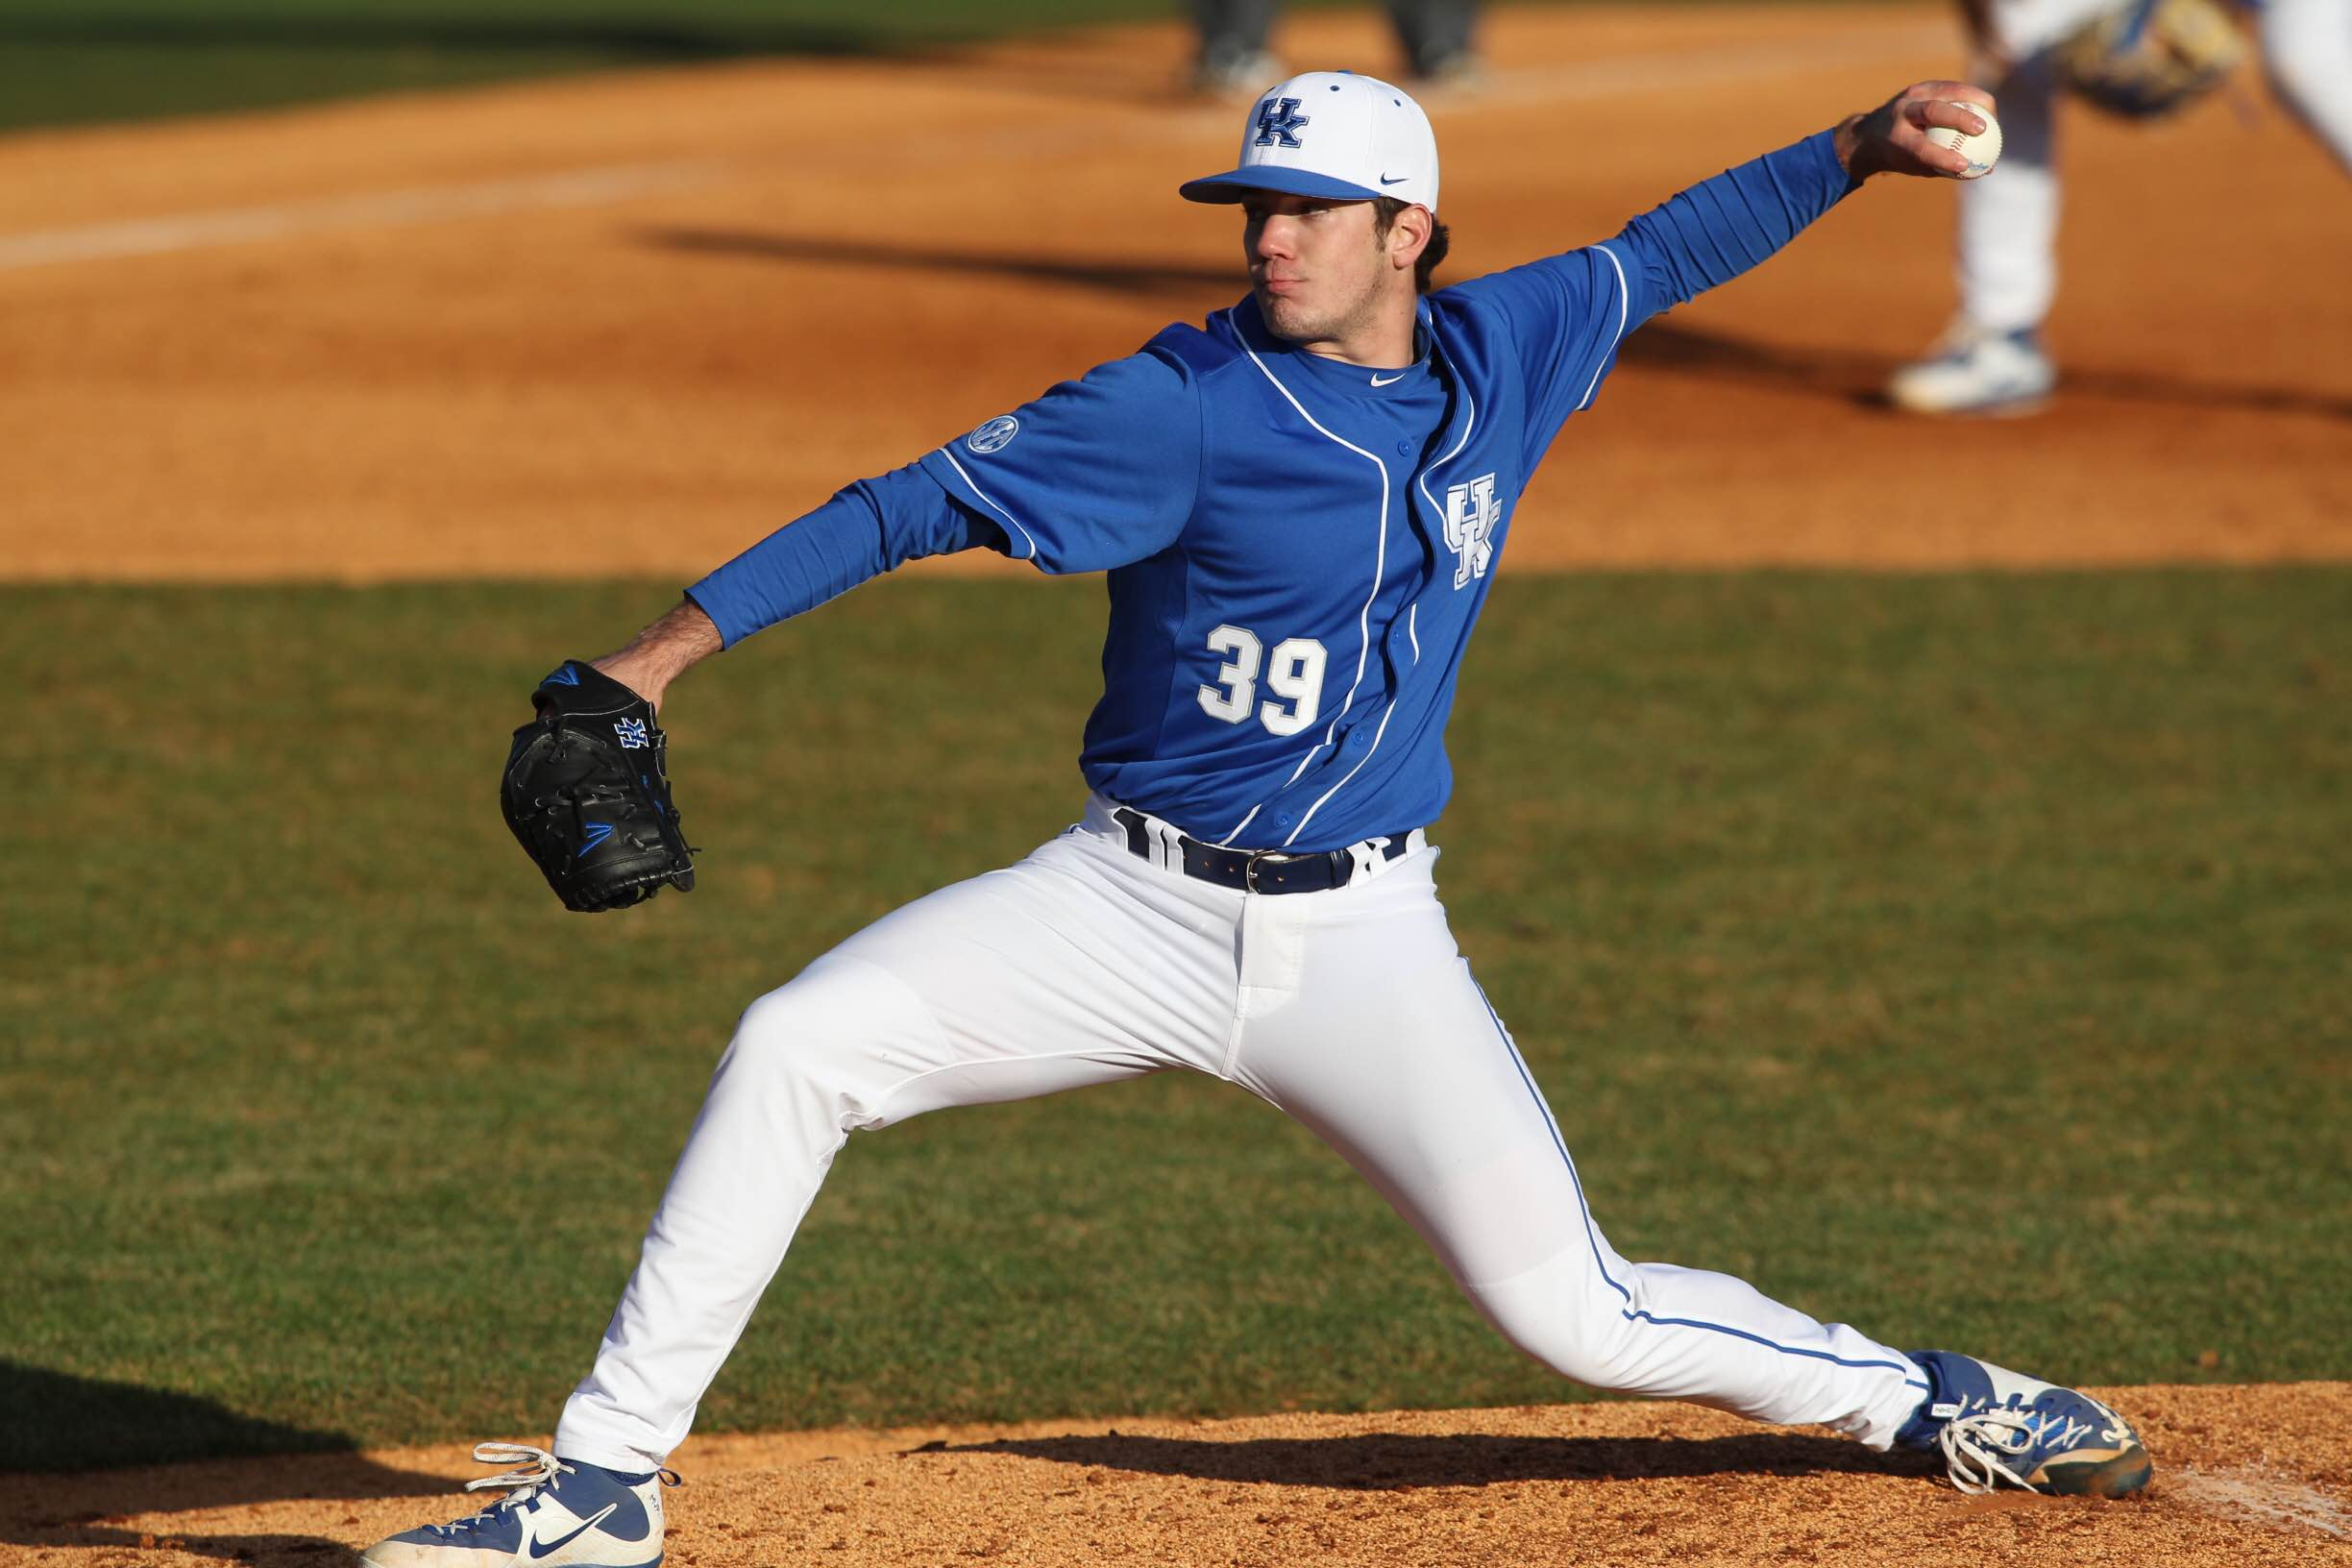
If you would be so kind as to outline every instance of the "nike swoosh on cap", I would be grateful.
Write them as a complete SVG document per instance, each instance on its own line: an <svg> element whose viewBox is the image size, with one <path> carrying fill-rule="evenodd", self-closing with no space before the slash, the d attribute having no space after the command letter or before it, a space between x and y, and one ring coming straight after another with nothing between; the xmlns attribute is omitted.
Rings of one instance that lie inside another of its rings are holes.
<svg viewBox="0 0 2352 1568"><path fill-rule="evenodd" d="M1382 175L1379 182L1384 185L1388 185L1405 182L1411 177L1389 177Z"/></svg>

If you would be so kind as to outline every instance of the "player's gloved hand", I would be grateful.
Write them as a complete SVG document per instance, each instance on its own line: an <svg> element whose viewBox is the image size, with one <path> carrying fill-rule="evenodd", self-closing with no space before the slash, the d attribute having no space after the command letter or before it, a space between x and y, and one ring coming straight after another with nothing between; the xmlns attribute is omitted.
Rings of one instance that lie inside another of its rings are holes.
<svg viewBox="0 0 2352 1568"><path fill-rule="evenodd" d="M2052 54L2060 79L2083 97L2112 113L2144 118L2171 113L2218 86L2244 56L2244 41L2227 11L2215 0L2133 0L2092 19L2057 45Z"/></svg>
<svg viewBox="0 0 2352 1568"><path fill-rule="evenodd" d="M544 678L532 696L539 717L518 729L500 783L504 821L568 909L597 913L644 901L667 885L690 892L694 885L693 851L684 839L665 773L666 738L655 723L653 708L633 690L582 661L570 660Z"/></svg>
<svg viewBox="0 0 2352 1568"><path fill-rule="evenodd" d="M1927 132L1940 127L1954 128L1973 136L1984 130L1983 122L1960 105L1980 103L1989 111L1996 108L1993 95L1980 87L1955 81L1930 81L1913 85L1872 112L1851 117L1835 129L1834 145L1840 161L1856 181L1886 172L1923 177L1961 177L1971 165L1966 156L1928 142Z"/></svg>

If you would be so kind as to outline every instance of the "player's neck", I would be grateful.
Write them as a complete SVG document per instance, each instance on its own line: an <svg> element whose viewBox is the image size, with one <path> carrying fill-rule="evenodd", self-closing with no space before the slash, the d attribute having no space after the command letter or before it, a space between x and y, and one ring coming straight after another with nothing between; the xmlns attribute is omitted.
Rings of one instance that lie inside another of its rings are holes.
<svg viewBox="0 0 2352 1568"><path fill-rule="evenodd" d="M1376 316L1332 337L1293 342L1292 347L1344 363L1381 370L1402 368L1415 362L1418 317L1413 296L1406 298L1401 308L1384 309Z"/></svg>

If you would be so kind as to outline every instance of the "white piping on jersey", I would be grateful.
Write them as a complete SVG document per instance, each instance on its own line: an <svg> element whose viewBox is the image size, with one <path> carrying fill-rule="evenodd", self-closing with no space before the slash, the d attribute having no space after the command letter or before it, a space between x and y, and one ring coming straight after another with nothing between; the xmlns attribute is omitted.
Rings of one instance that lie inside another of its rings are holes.
<svg viewBox="0 0 2352 1568"><path fill-rule="evenodd" d="M1322 747L1332 743L1339 723L1351 707L1368 663L1370 642L1368 614L1378 596L1384 575L1390 482L1387 467L1379 456L1338 436L1316 420L1255 352L1230 306L1225 313L1229 328L1253 363L1311 427L1326 438L1373 463L1382 476L1382 493L1378 521L1378 542L1371 589L1359 615L1360 648L1358 667L1346 697L1335 711L1323 738L1310 747L1289 780L1294 783ZM1315 810L1331 796L1329 791L1305 813L1283 842L1286 845L1294 841ZM1227 846L1262 806L1262 801L1218 844ZM1347 776L1352 777L1378 746L1378 733L1373 745ZM1380 727L1384 732L1385 715Z"/></svg>
<svg viewBox="0 0 2352 1568"><path fill-rule="evenodd" d="M1446 514L1428 488L1427 479L1437 468L1458 455L1466 445L1475 427L1477 410L1466 384L1461 384L1461 391L1466 406L1466 417L1461 436L1447 453L1429 465L1416 479L1416 484L1441 527L1446 522ZM1416 643L1416 663L1418 655Z"/></svg>
<svg viewBox="0 0 2352 1568"><path fill-rule="evenodd" d="M1023 526L976 484L969 474L954 456L948 447L943 446L938 450L976 497L1001 516L1018 531L1029 546L1029 551L1022 559L1035 560L1038 551L1037 542Z"/></svg>
<svg viewBox="0 0 2352 1568"><path fill-rule="evenodd" d="M1629 286L1622 264L1605 243L1592 247L1609 259L1618 279L1620 297L1619 323L1610 352L1623 340L1629 309ZM1604 355L1584 394L1578 405L1578 412L1589 405L1608 358L1608 355Z"/></svg>
<svg viewBox="0 0 2352 1568"><path fill-rule="evenodd" d="M1417 666L1420 656L1420 651L1417 637L1417 599L1409 608L1409 617L1408 631L1413 652L1414 661Z"/></svg>

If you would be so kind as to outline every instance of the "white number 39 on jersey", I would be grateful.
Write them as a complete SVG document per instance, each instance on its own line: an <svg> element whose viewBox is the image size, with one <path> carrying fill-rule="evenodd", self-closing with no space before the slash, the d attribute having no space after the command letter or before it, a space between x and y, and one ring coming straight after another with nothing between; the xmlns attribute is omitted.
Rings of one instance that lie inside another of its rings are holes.
<svg viewBox="0 0 2352 1568"><path fill-rule="evenodd" d="M1198 702L1208 716L1229 723L1241 723L1250 718L1262 667L1265 687L1276 696L1257 707L1258 717L1269 732L1281 737L1295 734L1311 724L1317 716L1327 657L1323 645L1310 638L1289 638L1276 645L1269 664L1264 658L1262 641L1246 628L1222 624L1208 634L1207 645L1211 651L1226 657L1213 683L1198 687Z"/></svg>

